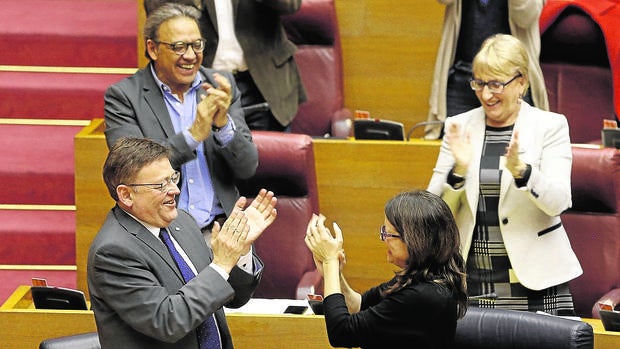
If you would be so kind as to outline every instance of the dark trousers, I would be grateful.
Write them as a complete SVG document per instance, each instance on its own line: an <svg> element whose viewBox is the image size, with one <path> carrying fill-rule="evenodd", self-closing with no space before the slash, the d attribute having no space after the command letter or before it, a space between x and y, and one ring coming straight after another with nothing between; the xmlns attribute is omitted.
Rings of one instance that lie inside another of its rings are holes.
<svg viewBox="0 0 620 349"><path fill-rule="evenodd" d="M471 67L468 63L458 61L451 68L448 75L447 92L447 117L449 117L465 112L478 107L481 105L475 93L470 86L470 79L472 78Z"/></svg>
<svg viewBox="0 0 620 349"><path fill-rule="evenodd" d="M271 112L264 98L258 89L251 76L249 71L235 73L234 75L237 85L241 92L241 103L245 111L245 120L249 128L252 130L285 131L286 128L277 121Z"/></svg>

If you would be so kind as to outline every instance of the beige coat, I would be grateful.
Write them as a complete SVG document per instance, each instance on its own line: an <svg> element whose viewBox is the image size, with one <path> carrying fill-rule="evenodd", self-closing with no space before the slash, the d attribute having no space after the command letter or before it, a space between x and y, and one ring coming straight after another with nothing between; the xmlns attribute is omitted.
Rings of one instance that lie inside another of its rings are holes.
<svg viewBox="0 0 620 349"><path fill-rule="evenodd" d="M529 76L530 87L534 105L543 110L549 110L549 105L543 75L539 64L540 44L539 17L546 0L508 0L509 12L509 23L511 34L522 41L528 53L530 61ZM444 16L442 38L438 49L431 89L429 105L428 121L445 121L447 116L447 104L446 100L448 73L454 62L458 37L461 21L462 0L437 0L446 6ZM425 139L436 139L440 136L441 125L431 125L426 128Z"/></svg>

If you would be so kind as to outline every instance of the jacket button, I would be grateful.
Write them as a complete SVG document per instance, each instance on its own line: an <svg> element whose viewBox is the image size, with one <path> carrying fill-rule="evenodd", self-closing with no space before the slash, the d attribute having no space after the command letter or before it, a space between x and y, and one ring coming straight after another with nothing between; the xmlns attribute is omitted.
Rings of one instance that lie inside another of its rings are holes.
<svg viewBox="0 0 620 349"><path fill-rule="evenodd" d="M508 224L508 218L503 218L502 220L502 224L504 224L504 225Z"/></svg>

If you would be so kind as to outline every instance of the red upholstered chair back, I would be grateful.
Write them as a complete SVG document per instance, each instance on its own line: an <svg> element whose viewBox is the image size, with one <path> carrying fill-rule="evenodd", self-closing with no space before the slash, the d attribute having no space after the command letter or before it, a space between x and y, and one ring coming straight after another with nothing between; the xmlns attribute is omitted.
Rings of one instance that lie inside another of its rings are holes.
<svg viewBox="0 0 620 349"><path fill-rule="evenodd" d="M320 292L321 279L312 260L312 255L304 243L306 227L313 213L319 213L319 202L312 139L309 135L264 131L252 131L253 139L259 151L259 164L255 177L238 184L240 194L252 199L261 187L274 192L278 199L277 207L278 215L275 222L259 237L255 244L256 251L264 263L265 267L261 282L253 297L268 298L305 299L307 293Z"/></svg>
<svg viewBox="0 0 620 349"><path fill-rule="evenodd" d="M605 38L598 24L586 13L575 7L568 7L549 25L543 31L541 37L541 51L540 60L549 99L550 110L566 115L570 128L571 143L601 143L601 130L603 126L602 119L610 119L615 120L612 75L607 54Z"/></svg>
<svg viewBox="0 0 620 349"><path fill-rule="evenodd" d="M305 103L301 104L298 112L291 125L292 132L322 137L326 135L334 137L348 137L351 132L351 112L344 106L344 94L342 56L339 31L335 7L333 0L304 0L300 10L294 14L283 17L283 24L290 40L296 44L298 48L295 56L306 91L308 99Z"/></svg>
<svg viewBox="0 0 620 349"><path fill-rule="evenodd" d="M571 178L572 192L572 208L562 214L562 222L568 234L573 248L585 272L579 277L570 282L570 286L573 296L577 315L584 317L592 317L591 311L595 302L608 291L620 287L620 152L613 148L597 149L573 146L573 161Z"/></svg>

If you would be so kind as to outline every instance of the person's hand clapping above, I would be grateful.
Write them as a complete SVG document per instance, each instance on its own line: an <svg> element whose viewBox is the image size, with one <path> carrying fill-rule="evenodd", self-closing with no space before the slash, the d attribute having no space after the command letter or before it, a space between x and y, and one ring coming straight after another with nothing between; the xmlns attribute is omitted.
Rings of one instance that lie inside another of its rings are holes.
<svg viewBox="0 0 620 349"><path fill-rule="evenodd" d="M455 166L454 171L456 175L464 176L466 173L472 158L473 151L469 133L463 135L459 125L455 123L451 123L445 131L444 137L450 149L455 160Z"/></svg>
<svg viewBox="0 0 620 349"><path fill-rule="evenodd" d="M325 216L321 215L319 216L313 215L308 225L305 240L304 240L308 248L312 251L314 260L317 265L319 272L323 273L323 263L326 261L337 261L342 266L345 260L343 248L343 236L340 228L335 222L333 223L334 235L325 225Z"/></svg>
<svg viewBox="0 0 620 349"><path fill-rule="evenodd" d="M213 226L211 238L211 244L214 256L213 263L219 266L229 273L237 263L241 255L243 255L247 249L246 240L248 234L250 230L248 220L243 211L234 210L221 227L217 221Z"/></svg>
<svg viewBox="0 0 620 349"><path fill-rule="evenodd" d="M277 212L275 207L277 203L277 199L272 191L269 191L265 189L261 189L256 197L248 207L243 210L248 221L250 228L250 230L246 239L248 246L255 242L267 227L273 223L277 216ZM235 209L239 207L243 209L243 206L236 205ZM242 202L238 201L239 205Z"/></svg>
<svg viewBox="0 0 620 349"><path fill-rule="evenodd" d="M214 78L217 83L217 87L205 82L201 87L206 91L206 95L201 96L201 101L197 104L196 117L189 131L194 138L198 141L202 141L206 139L212 131L212 127L221 128L227 124L228 120L227 112L232 100L232 90L231 85L227 78L219 74L215 73Z"/></svg>
<svg viewBox="0 0 620 349"><path fill-rule="evenodd" d="M515 128L510 144L506 148L506 155L505 153L506 162L505 166L508 171L516 178L520 178L523 174L527 166L519 157L519 132Z"/></svg>

